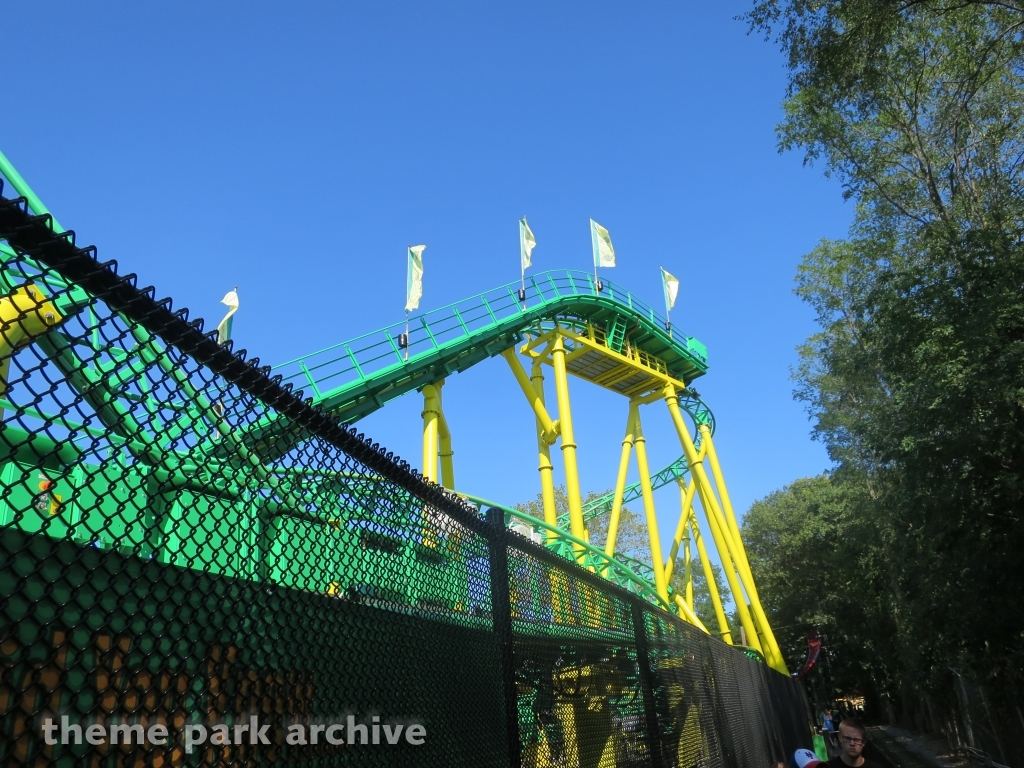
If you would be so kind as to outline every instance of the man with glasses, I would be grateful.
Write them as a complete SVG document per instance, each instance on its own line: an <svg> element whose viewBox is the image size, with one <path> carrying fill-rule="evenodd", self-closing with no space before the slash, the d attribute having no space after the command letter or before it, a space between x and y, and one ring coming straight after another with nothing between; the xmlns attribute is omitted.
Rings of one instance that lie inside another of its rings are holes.
<svg viewBox="0 0 1024 768"><path fill-rule="evenodd" d="M838 727L839 735L840 754L832 758L828 763L829 768L883 768L880 764L863 756L863 752L866 745L866 731L858 720L851 718L845 718Z"/></svg>

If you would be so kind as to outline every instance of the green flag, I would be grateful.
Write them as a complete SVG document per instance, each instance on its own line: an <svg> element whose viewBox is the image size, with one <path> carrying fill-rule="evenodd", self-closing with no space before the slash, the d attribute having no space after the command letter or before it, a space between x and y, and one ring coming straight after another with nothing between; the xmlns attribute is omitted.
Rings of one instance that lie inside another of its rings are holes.
<svg viewBox="0 0 1024 768"><path fill-rule="evenodd" d="M591 222L592 241L595 267L615 267L615 253L608 230L592 219Z"/></svg>
<svg viewBox="0 0 1024 768"><path fill-rule="evenodd" d="M536 240L529 226L525 217L520 220L521 261L521 267L524 272L526 268L531 267L531 259L532 251L536 245Z"/></svg>
<svg viewBox="0 0 1024 768"><path fill-rule="evenodd" d="M236 287L230 291L222 298L221 303L229 307L228 312L218 325L216 330L217 334L217 340L219 344L224 344L230 339L233 322L233 316L237 311L239 307L239 300Z"/></svg>
<svg viewBox="0 0 1024 768"><path fill-rule="evenodd" d="M677 297L679 286L679 280L669 273L663 268L661 268L661 273L667 314L673 308Z"/></svg>
<svg viewBox="0 0 1024 768"><path fill-rule="evenodd" d="M422 295L422 283L423 269L422 254L426 247L425 245L409 246L408 253L407 284L407 299L405 307L406 312L417 309Z"/></svg>

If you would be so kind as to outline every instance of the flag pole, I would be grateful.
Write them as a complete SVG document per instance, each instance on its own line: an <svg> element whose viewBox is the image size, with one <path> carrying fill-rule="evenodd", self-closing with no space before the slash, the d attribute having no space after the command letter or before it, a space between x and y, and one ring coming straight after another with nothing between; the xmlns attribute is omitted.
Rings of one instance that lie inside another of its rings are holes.
<svg viewBox="0 0 1024 768"><path fill-rule="evenodd" d="M407 307L405 310L405 333L404 360L407 361L409 353L409 311ZM410 283L410 278L411 262L409 258L409 251L411 247L407 245L407 253L406 257L407 263L407 305Z"/></svg>
<svg viewBox="0 0 1024 768"><path fill-rule="evenodd" d="M595 280L594 285L596 296L600 291L600 283L598 275L598 249L596 229L594 226L594 221L591 216L590 221L591 225L592 245L594 264L594 274Z"/></svg>
<svg viewBox="0 0 1024 768"><path fill-rule="evenodd" d="M668 331L670 339L672 338L672 329L670 317L670 313L671 309L669 303L669 296L665 276L665 271L662 265L659 267L662 273L663 291L663 296L665 301L666 313L666 330Z"/></svg>
<svg viewBox="0 0 1024 768"><path fill-rule="evenodd" d="M520 257L521 267L521 288L520 295L522 302L522 307L525 312L526 306L525 277L525 266L523 257L525 253L525 216L519 220L520 243L521 251Z"/></svg>

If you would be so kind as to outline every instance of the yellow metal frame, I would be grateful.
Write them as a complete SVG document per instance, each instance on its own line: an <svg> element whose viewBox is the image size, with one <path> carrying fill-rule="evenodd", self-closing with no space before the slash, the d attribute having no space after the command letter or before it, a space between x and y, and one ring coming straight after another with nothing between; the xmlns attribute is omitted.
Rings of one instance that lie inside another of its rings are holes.
<svg viewBox="0 0 1024 768"><path fill-rule="evenodd" d="M719 553L741 623L749 645L763 654L768 664L779 671L788 674L783 657L761 606L734 515L730 504L728 508L732 518L730 525L716 496L704 466L704 456L699 456L684 422L678 402L678 395L673 385L665 385L664 396L697 487L697 491ZM724 482L707 425L701 425L702 443L707 442L707 457L711 462L716 481L721 479L718 489L725 499Z"/></svg>
<svg viewBox="0 0 1024 768"><path fill-rule="evenodd" d="M625 345L623 352L617 352L608 346L604 331L588 323L586 333L579 333L570 328L557 325L553 328L536 336L521 347L521 352L540 357L545 363L553 365L554 341L558 338L563 339L563 347L566 351L565 362L570 363L591 352L597 352L614 363L613 367L597 376L587 376L584 371L573 371L574 375L632 399L659 390L667 383L682 389L686 387L685 383L669 375L666 362L641 350ZM644 378L629 390L614 389L614 385L640 373ZM566 341L571 346L565 347Z"/></svg>
<svg viewBox="0 0 1024 768"><path fill-rule="evenodd" d="M423 456L422 471L424 479L434 483L438 483L438 462L440 458L440 477L442 486L453 491L455 486L452 438L443 410L442 395L444 379L432 384L425 385L422 390L424 405L421 415L423 419L423 439L422 446Z"/></svg>
<svg viewBox="0 0 1024 768"><path fill-rule="evenodd" d="M443 380L437 383L437 401L439 413L438 426L438 455L440 459L441 471L441 483L446 489L455 490L454 464L453 460L454 452L452 448L452 439L443 408L443 395L442 388L445 382Z"/></svg>
<svg viewBox="0 0 1024 768"><path fill-rule="evenodd" d="M557 511L554 492L553 467L550 454L550 445L544 425L537 418L537 440L540 478L541 482L544 517L546 523L553 527L557 527ZM545 404L544 381L541 364L538 360L534 360L531 370L531 380L533 388L541 404ZM555 534L549 530L548 535L549 544L554 540Z"/></svg>
<svg viewBox="0 0 1024 768"><path fill-rule="evenodd" d="M441 413L440 399L437 386L429 384L423 387L422 392L424 400L424 407L421 415L423 419L423 435L422 450L423 456L422 473L425 480L436 483L437 475L439 444L439 421Z"/></svg>
<svg viewBox="0 0 1024 768"><path fill-rule="evenodd" d="M696 489L695 482L691 476L690 482L684 485L681 481L677 481L681 494L681 512L669 554L665 564L666 579L670 581L674 571L679 548L683 541L689 542L689 520L693 513L692 504ZM688 600L690 604L692 608L692 600ZM688 562L688 557L684 562Z"/></svg>
<svg viewBox="0 0 1024 768"><path fill-rule="evenodd" d="M637 405L634 401L630 400L625 435L622 442L622 448L609 523L608 534L605 547L605 552L609 557L614 556L623 500L628 474L629 461L634 442L634 435Z"/></svg>
<svg viewBox="0 0 1024 768"><path fill-rule="evenodd" d="M702 445L707 445L707 457L710 462L715 482L721 497L728 528L733 537L737 554L737 565L743 575L750 603L750 607L760 635L774 659L774 666L787 673L781 651L761 604L747 556L743 546L738 525L718 459L710 429L707 425L701 425Z"/></svg>
<svg viewBox="0 0 1024 768"><path fill-rule="evenodd" d="M61 322L63 318L43 291L33 283L16 288L6 295L0 297L0 396L6 393L11 360L16 351Z"/></svg>
<svg viewBox="0 0 1024 768"><path fill-rule="evenodd" d="M560 335L556 335L551 350L555 379L561 436L561 447L566 480L566 490L570 521L570 532L579 539L586 539L586 530L582 512L582 501L579 481L575 441L572 420L566 365L566 352L563 339ZM584 558L584 550L577 548L577 558Z"/></svg>
<svg viewBox="0 0 1024 768"><path fill-rule="evenodd" d="M646 449L646 439L643 434L642 426L638 408L634 408L634 446L636 454L638 471L645 512L656 592L667 603L669 602L667 581L665 577L658 525Z"/></svg>
<svg viewBox="0 0 1024 768"><path fill-rule="evenodd" d="M604 330L589 323L584 330L558 325L527 340L518 350L512 347L501 352L534 415L544 520L551 527L558 525L550 447L561 439L570 531L575 538L589 542L583 510L568 377L569 373L630 398L604 552L614 556L631 454L635 453L649 542L655 590L660 598L689 623L709 632L694 612L691 536L708 585L720 636L727 644L734 642L695 509L694 501L698 498L734 599L738 618L750 646L762 653L770 666L786 673L782 655L761 605L709 426L699 424L701 447L698 451L684 421L677 394L687 385L669 375L665 362L625 343L621 353L609 348ZM667 558L663 558L640 406L664 398L690 470L690 482L680 482L680 516ZM454 489L451 437L442 407L442 382L424 386L423 432L424 478L437 483L439 459L443 486ZM543 367L546 363L553 368L558 418L552 418L545 400ZM684 589L669 598L669 585L681 551ZM532 359L529 375L519 357L520 353ZM561 602L559 585L552 584L556 602ZM577 559L583 560L582 546L575 546ZM598 352L605 363L598 363L594 353Z"/></svg>
<svg viewBox="0 0 1024 768"><path fill-rule="evenodd" d="M690 524L705 578L711 597L721 639L729 645L733 644L732 635L717 586L712 565L706 549L696 516L691 514Z"/></svg>
<svg viewBox="0 0 1024 768"><path fill-rule="evenodd" d="M560 433L560 426L558 421L553 421L546 410L542 389L538 391L534 382L527 376L526 372L518 358L515 348L510 348L501 353L508 363L523 393L531 407L539 424L544 441L549 445L554 444ZM534 374L536 375L538 368L534 367Z"/></svg>

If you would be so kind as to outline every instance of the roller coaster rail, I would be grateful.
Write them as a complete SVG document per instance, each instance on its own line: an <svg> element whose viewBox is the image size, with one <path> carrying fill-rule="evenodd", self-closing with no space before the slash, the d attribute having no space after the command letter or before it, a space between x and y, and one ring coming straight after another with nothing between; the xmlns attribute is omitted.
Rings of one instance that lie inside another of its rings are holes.
<svg viewBox="0 0 1024 768"><path fill-rule="evenodd" d="M707 371L707 350L699 341L674 329L651 307L611 281L597 282L590 273L558 270L531 276L522 292L515 282L382 329L266 369L275 385L313 409L350 425L394 399L417 389L425 395L425 414L435 413L433 428L425 421L423 478L437 483L436 457L441 457L443 486L456 492L439 391L446 377L494 356L505 355L529 398L536 398L513 349L553 366L558 354L571 361L569 372L630 397L630 419L635 418L637 461L643 444L636 405L652 402L665 386L672 392L670 408L689 415L694 425L692 436L679 438L693 449L657 473L641 467L641 478L589 503L564 517L549 517L551 506L545 496L545 521L518 516L551 549L662 607L689 610L666 583L682 537L689 544L686 504L667 565L655 567L587 543L585 522L609 512L614 520L621 505L642 498L652 514L651 490L673 482L692 501L695 477L687 484L691 461L702 462L716 423L713 415L689 384ZM112 425L130 414L117 398L140 398L150 412L172 426L161 442L137 429L113 429L109 437L146 462L163 467L174 450L177 483L203 483L239 457L251 467L280 501L272 503L282 516L317 523L330 521L308 510L316 506L309 491L261 466L281 458L315 434L290 412L276 408L229 429L210 417L211 403L156 403L148 391L128 392L147 368L129 367L112 388L81 364L73 347L80 341L66 340L47 350L72 385L97 407L103 421ZM92 297L81 288L95 278L66 265L61 271L77 279L65 285L51 273L43 276L22 270L21 283L37 278L49 286L60 318L87 311ZM752 591L753 583L725 495L715 538L719 550L729 545L741 582L729 582L734 592ZM131 329L137 345L120 359L140 354L145 366L157 366L175 378L175 362L137 325ZM62 228L1 154L0 170L23 197L25 208L45 217L56 235ZM22 406L21 412L39 417L76 435L71 444L101 434L69 418L67 413L51 414ZM547 443L553 443L563 429L572 429L560 382L559 407L566 415L552 423L541 405L534 404ZM8 291L17 291L18 260L10 246L0 245L9 267L4 277ZM748 635L775 644L762 614L758 631L739 607ZM218 491L241 501L250 490L221 482ZM111 362L97 366L100 377L116 372L121 363L113 352ZM207 337L210 355L231 354ZM718 609L720 634L730 640L723 612ZM701 502L715 501L710 486L701 487ZM102 339L92 338L93 354L105 354ZM659 562L663 555L652 537L652 558ZM779 652L769 662L784 670ZM749 598L753 611L761 610L755 594ZM707 631L691 611L687 619ZM434 431L433 448L426 448L431 427ZM180 387L189 392L190 383L178 377ZM725 482L716 474L720 494ZM19 409L9 396L4 404ZM170 309L169 299L156 304ZM407 525L403 536L415 535ZM441 449L435 442L441 428Z"/></svg>
<svg viewBox="0 0 1024 768"><path fill-rule="evenodd" d="M708 369L705 349L616 286L570 271L535 277L525 298L504 287L419 319L408 348L388 329L288 363L280 374L210 333L196 319L75 242L0 153L0 764L15 766L272 764L310 760L326 765L388 763L536 768L563 766L763 768L805 743L809 719L798 683L790 678L759 603L713 446L714 418L689 384ZM494 355L504 356L530 407L522 413L537 430L544 518L459 491L441 395L445 377ZM626 396L629 409L615 493L582 509L567 374ZM734 592L751 647L736 645L712 583L719 632L713 635L693 613L690 542L708 564L693 501L699 501ZM413 390L424 398L422 472L356 431L358 418ZM650 564L615 553L613 532L603 548L590 544L585 521L607 511L613 524L625 498L643 498L652 555ZM57 713L76 725L134 729L162 723L172 731L168 742L52 742L43 723ZM660 401L667 407L685 456L657 474L649 472L639 410ZM659 548L651 486L675 482L681 493L679 526L667 559ZM357 728L375 728L384 723L424 722L426 742L350 750ZM295 723L321 723L349 711L347 744L285 741ZM555 514L550 448L561 440L570 518ZM234 727L236 744L210 742L192 752L184 723ZM238 726L257 714L271 741L240 745ZM558 417L544 405L544 370L553 371ZM686 591L666 586L678 559ZM624 483L632 450L642 482Z"/></svg>

